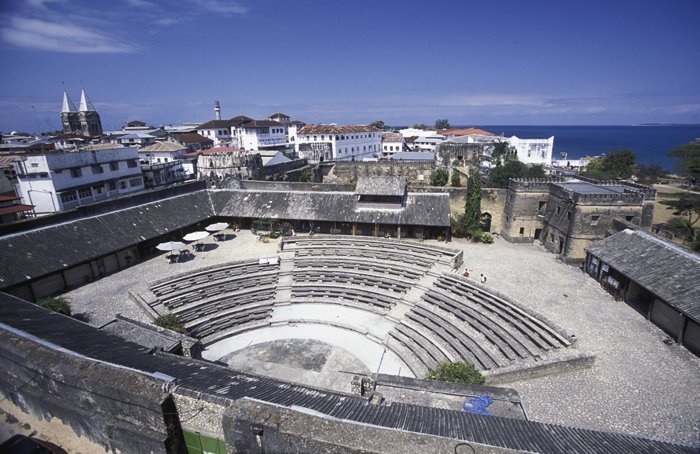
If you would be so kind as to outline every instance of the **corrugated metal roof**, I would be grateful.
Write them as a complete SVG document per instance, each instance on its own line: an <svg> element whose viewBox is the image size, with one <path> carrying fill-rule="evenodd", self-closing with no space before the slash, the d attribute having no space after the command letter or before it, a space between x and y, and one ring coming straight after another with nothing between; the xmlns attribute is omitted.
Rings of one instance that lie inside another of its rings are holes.
<svg viewBox="0 0 700 454"><path fill-rule="evenodd" d="M659 297L675 308L700 322L700 255L645 232L639 231L625 230L586 247L587 251Z"/></svg>
<svg viewBox="0 0 700 454"><path fill-rule="evenodd" d="M359 397L293 384L249 374L243 374L215 364L163 353L149 354L149 349L101 331L89 325L49 311L4 293L0 293L0 322L6 325L90 358L151 373L159 372L176 378L176 393L190 395L195 398L228 401L248 397L283 406L300 406L343 420L467 441L509 449L546 453L609 453L613 452L682 453L698 452L696 448L632 436L494 416L486 416L457 411L394 402L385 406L376 406Z"/></svg>

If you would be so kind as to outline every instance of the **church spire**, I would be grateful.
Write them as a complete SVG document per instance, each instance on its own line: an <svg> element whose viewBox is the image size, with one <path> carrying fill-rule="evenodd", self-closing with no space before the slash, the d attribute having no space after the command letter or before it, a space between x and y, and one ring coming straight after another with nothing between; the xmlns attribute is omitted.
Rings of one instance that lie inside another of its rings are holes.
<svg viewBox="0 0 700 454"><path fill-rule="evenodd" d="M76 108L75 106L68 96L67 92L64 88L63 101L61 113L73 112L76 112Z"/></svg>
<svg viewBox="0 0 700 454"><path fill-rule="evenodd" d="M80 112L95 111L95 109L91 101L87 97L84 89L81 89L81 97L79 109Z"/></svg>

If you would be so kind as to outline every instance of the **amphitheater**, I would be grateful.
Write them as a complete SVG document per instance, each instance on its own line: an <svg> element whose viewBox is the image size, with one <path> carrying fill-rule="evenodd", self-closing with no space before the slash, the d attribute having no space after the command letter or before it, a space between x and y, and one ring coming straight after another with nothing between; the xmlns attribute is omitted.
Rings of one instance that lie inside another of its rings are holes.
<svg viewBox="0 0 700 454"><path fill-rule="evenodd" d="M149 305L159 313L173 313L184 323L189 335L198 339L207 347L203 356L214 361L225 357L248 346L275 340L314 339L340 349L364 367L350 372L379 373L424 378L428 370L443 361L468 361L487 373L504 369L520 369L555 356L571 344L571 338L505 298L455 273L461 269L461 252L423 244L362 237L315 237L286 239L282 252L275 257L231 262L173 276L151 283Z"/></svg>
<svg viewBox="0 0 700 454"><path fill-rule="evenodd" d="M539 245L516 245L497 238L494 245L342 235L299 235L264 242L248 229L229 231L225 241L204 240L204 250L172 264L161 254L144 255L139 262L64 293L81 322L44 311L9 295L0 294L0 327L3 331L1 388L13 390L0 408L7 416L17 412L35 415L30 422L42 434L43 424L60 416L67 432L82 439L89 434L96 447L126 452L138 442L161 450L178 437L171 427L225 441L229 449L274 452L296 450L318 452L343 447L349 452L695 452L698 445L700 360L684 348L664 342L667 336L628 306L614 301L598 284L576 268L563 264ZM429 369L444 360L471 362L487 376L486 388L452 387L422 380ZM75 244L62 241L61 230L87 239L90 247L97 247L100 231L66 223L52 227L59 249L80 254ZM494 417L463 412L465 400L485 394L494 397ZM179 336L152 327L153 317L174 313L183 323L188 334ZM11 249L37 238L33 233L5 237L3 245ZM206 214L180 223L193 230L212 219ZM96 223L103 229L129 229L114 218ZM62 389L56 382L69 379L83 388ZM185 231L149 235L155 242ZM178 353L163 347L163 339L180 345ZM138 216L123 217L134 223L150 209L138 207ZM157 208L170 202L164 201L149 206L155 219ZM520 413L509 416L507 406L519 408ZM4 277L14 264L3 261Z"/></svg>

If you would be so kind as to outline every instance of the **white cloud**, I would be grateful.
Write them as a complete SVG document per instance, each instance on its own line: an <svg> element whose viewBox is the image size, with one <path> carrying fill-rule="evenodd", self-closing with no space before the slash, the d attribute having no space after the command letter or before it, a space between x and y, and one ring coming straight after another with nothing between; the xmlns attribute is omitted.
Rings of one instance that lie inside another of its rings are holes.
<svg viewBox="0 0 700 454"><path fill-rule="evenodd" d="M153 20L153 24L164 26L168 26L178 24L183 22L183 19L179 18L167 17L164 17Z"/></svg>
<svg viewBox="0 0 700 454"><path fill-rule="evenodd" d="M57 23L39 19L32 19L17 17L12 17L9 22L8 26L3 28L2 36L5 41L16 46L57 52L72 53L126 53L135 51L134 47L102 33L75 25L64 23Z"/></svg>
<svg viewBox="0 0 700 454"><path fill-rule="evenodd" d="M205 10L212 12L224 14L244 14L248 12L249 8L242 5L236 1L226 0L190 0L196 5Z"/></svg>
<svg viewBox="0 0 700 454"><path fill-rule="evenodd" d="M473 107L496 106L543 106L547 104L545 99L537 96L517 95L489 94L477 94L473 95L453 95L442 99L438 105L451 106L465 106Z"/></svg>

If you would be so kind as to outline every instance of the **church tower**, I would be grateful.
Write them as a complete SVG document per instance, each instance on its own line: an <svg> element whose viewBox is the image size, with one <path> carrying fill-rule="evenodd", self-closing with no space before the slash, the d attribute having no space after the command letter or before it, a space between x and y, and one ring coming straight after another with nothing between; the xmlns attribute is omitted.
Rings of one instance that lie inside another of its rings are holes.
<svg viewBox="0 0 700 454"><path fill-rule="evenodd" d="M76 107L70 99L66 91L64 89L63 101L61 113L61 120L64 134L80 133L81 127L79 116Z"/></svg>
<svg viewBox="0 0 700 454"><path fill-rule="evenodd" d="M82 133L85 136L94 137L102 135L102 129L101 120L99 114L95 109L92 103L87 96L83 88L81 91L81 97L78 115Z"/></svg>

